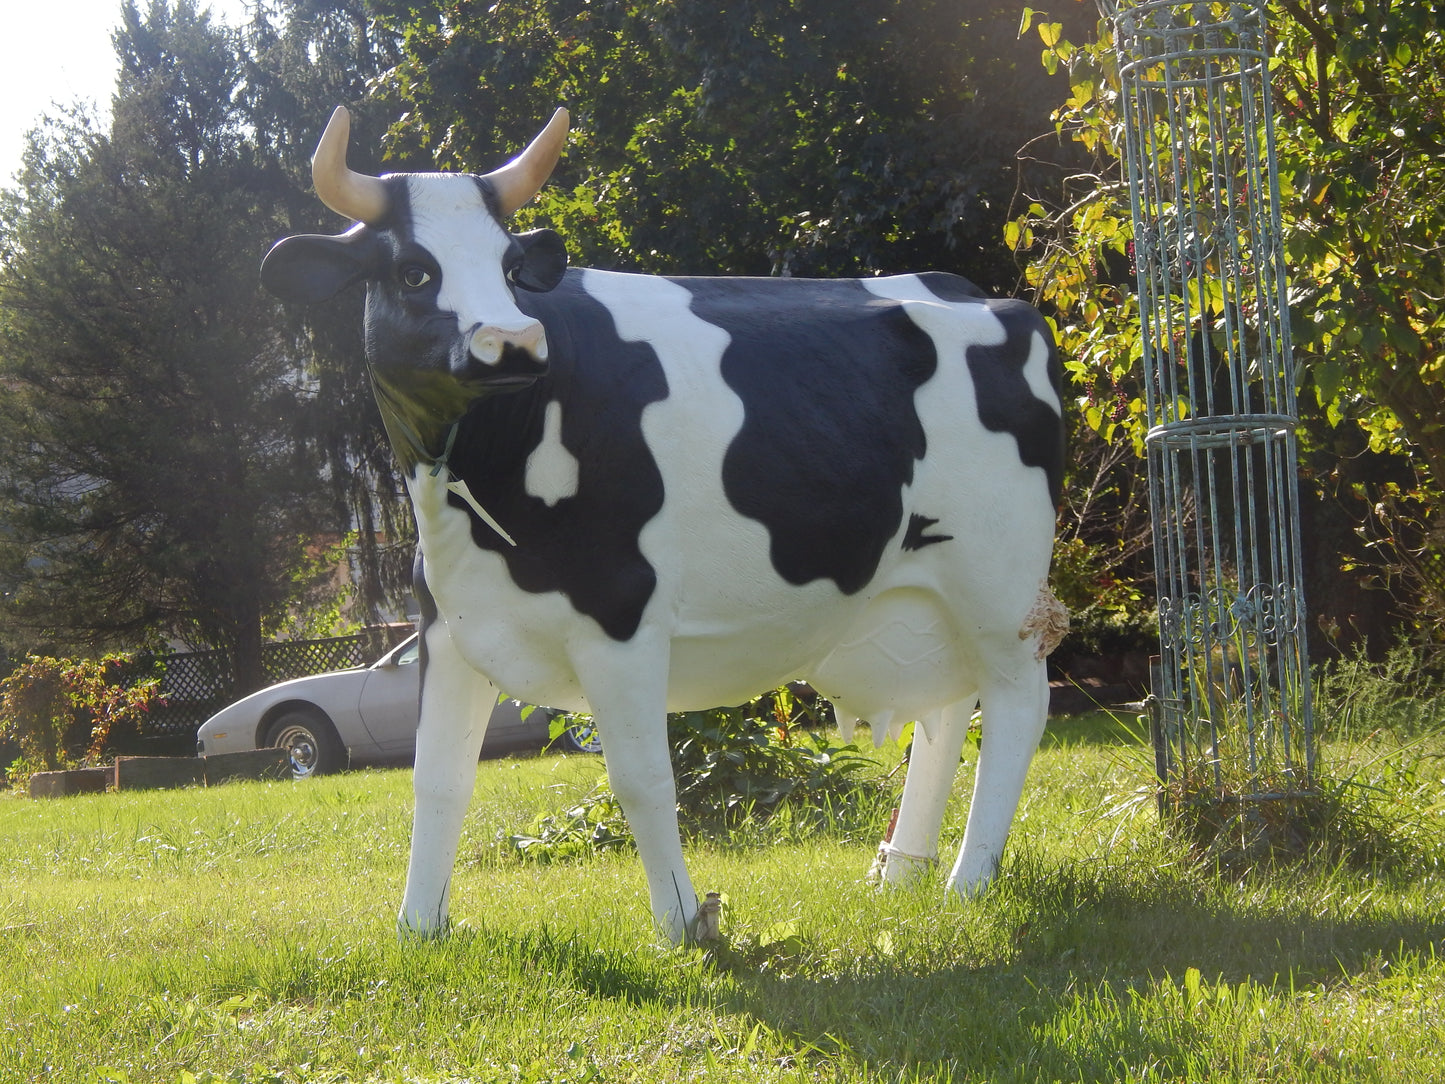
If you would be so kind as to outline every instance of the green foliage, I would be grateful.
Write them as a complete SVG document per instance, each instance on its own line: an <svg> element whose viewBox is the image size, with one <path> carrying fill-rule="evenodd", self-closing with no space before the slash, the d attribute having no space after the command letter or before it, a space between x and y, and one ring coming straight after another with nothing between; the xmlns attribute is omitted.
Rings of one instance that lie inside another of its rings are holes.
<svg viewBox="0 0 1445 1084"><path fill-rule="evenodd" d="M382 172L379 145L383 127L393 119L386 104L374 101L369 88L378 75L396 63L396 41L371 19L368 0L282 0L275 4L256 4L242 33L238 55L243 75L236 105L247 121L248 153L275 193L266 205L269 221L252 225L252 247L246 263L253 280L260 257L273 240L290 233L336 233L347 225L317 200L311 187L310 160L322 128L337 103L351 106L353 133L350 160L357 169ZM313 486L327 498L331 513L325 531L334 536L353 530L356 547L350 556L357 590L350 606L362 623L375 623L411 592L415 529L403 483L397 473L364 365L362 335L362 291L352 290L324 306L275 305L269 321L278 349L304 367L308 400L303 429L326 464Z"/></svg>
<svg viewBox="0 0 1445 1084"><path fill-rule="evenodd" d="M1121 441L1109 442L1086 424L1077 411L1068 413L1070 451L1059 511L1049 586L1070 612L1069 632L1052 656L1052 666L1066 674L1072 673L1075 657L1119 656L1128 652L1156 653L1157 637L1152 560L1152 535L1144 474L1129 445Z"/></svg>
<svg viewBox="0 0 1445 1084"><path fill-rule="evenodd" d="M1110 444L1127 435L1137 453L1142 454L1145 404L1135 375L1142 357L1138 301L1129 278L1132 237L1128 190L1122 174L1122 120L1119 110L1119 79L1111 34L1100 24L1098 35L1079 46L1062 36L1057 23L1036 21L1040 13L1026 7L1019 32L1035 31L1043 45L1043 64L1069 72L1070 93L1054 113L1056 132L1076 144L1086 157L1087 166L1066 177L1054 191L1035 190L1024 212L1006 225L1004 238L1024 263L1025 278L1041 305L1054 314L1061 355L1075 390L1075 404L1086 425Z"/></svg>
<svg viewBox="0 0 1445 1084"><path fill-rule="evenodd" d="M821 802L826 797L836 804L861 797L868 787L862 776L871 763L854 745L835 746L822 734L798 725L805 711L792 689L785 687L740 707L678 713L668 719L678 786L678 803L685 820L700 830L724 829L751 818L766 819L791 802Z"/></svg>
<svg viewBox="0 0 1445 1084"><path fill-rule="evenodd" d="M1413 449L1443 478L1439 418L1445 401L1440 362L1445 316L1441 311L1445 213L1436 195L1445 172L1441 115L1445 102L1445 46L1435 5L1419 0L1357 1L1318 6L1281 0L1269 6L1284 236L1292 278L1291 319L1297 359L1328 421L1361 424L1378 448ZM1137 302L1131 283L1132 227L1120 166L1122 129L1117 61L1107 32L1078 45L1060 37L1056 24L1037 25L1047 63L1068 69L1072 93L1054 115L1058 130L1094 158L1092 167L1068 178L1057 192L1037 200L1007 227L1008 241L1027 261L1027 280L1059 315L1061 341L1089 424L1109 436L1123 430L1138 439L1143 406L1129 373L1140 357ZM1359 34L1361 19L1373 27L1370 35Z"/></svg>
<svg viewBox="0 0 1445 1084"><path fill-rule="evenodd" d="M336 102L359 94L380 58L371 54L361 0L260 5L245 28L222 27L190 0L122 4L115 41L120 69L110 122L104 126L75 110L48 120L34 132L16 188L0 197L0 520L0 580L6 587L0 636L17 650L131 646L167 638L231 650L243 691L260 685L261 628L280 625L313 588L314 540L357 526L361 609L370 611L410 573L410 526L360 362L360 315L348 309L344 329L320 313L303 321L260 290L256 266L269 241L285 233L335 227L311 194L307 165L319 125Z"/></svg>
<svg viewBox="0 0 1445 1084"><path fill-rule="evenodd" d="M668 716L679 815L684 828L702 834L732 833L741 840L745 826L762 837L800 831L805 824L837 831L873 814L881 786L869 778L873 762L852 745L837 746L805 726L818 722L816 707L786 686L740 707L678 713ZM586 795L563 811L539 816L523 832L499 830L494 845L500 853L546 863L632 846L632 836L621 807L604 778Z"/></svg>
<svg viewBox="0 0 1445 1084"><path fill-rule="evenodd" d="M632 837L619 803L607 788L604 778L592 791L562 812L544 814L536 818L525 832L498 831L495 844L501 853L544 864L578 859L611 850L632 850Z"/></svg>
<svg viewBox="0 0 1445 1084"><path fill-rule="evenodd" d="M80 719L88 724L89 744L83 756L90 762L98 758L112 727L136 723L160 694L158 678L125 685L109 680L124 660L114 654L95 661L30 656L0 683L0 738L17 742L22 756L7 770L12 785L23 786L32 772L54 770L73 766L76 762L66 744L69 733Z"/></svg>
<svg viewBox="0 0 1445 1084"><path fill-rule="evenodd" d="M1421 650L1417 644L1401 643L1392 648L1381 660L1375 662L1359 651L1332 660L1318 668L1315 696L1316 726L1324 736L1361 738L1375 734L1393 743L1404 743L1428 733L1445 732L1445 677L1438 656Z"/></svg>
<svg viewBox="0 0 1445 1084"><path fill-rule="evenodd" d="M236 103L240 78L234 36L184 1L138 9L127 4L116 40L121 69L109 131L76 116L35 133L18 187L0 209L0 445L0 572L13 586L0 617L7 639L16 644L133 644L166 636L233 649L240 669L258 660L262 614L282 604L298 552L292 540L323 520L319 457L305 435L309 397L292 360L275 347L275 306L260 290L255 271L258 239L271 231L279 191L257 170Z"/></svg>
<svg viewBox="0 0 1445 1084"><path fill-rule="evenodd" d="M400 42L401 59L377 88L400 119L391 132L391 151L403 160L430 154L442 168L489 169L526 139L559 102L571 108L574 126L567 155L532 213L562 230L580 263L675 273L820 275L931 268L964 272L985 287L1008 291L1017 276L998 235L1021 170L1041 168L1015 158L1021 141L1048 130L1048 111L1061 88L1015 40L1016 13L1000 2L774 0L722 6L702 0L589 3L578 0L507 0L480 8L414 0L377 0L378 23Z"/></svg>
<svg viewBox="0 0 1445 1084"><path fill-rule="evenodd" d="M1301 439L1327 459L1345 454L1331 428L1354 427L1370 450L1398 455L1416 477L1404 501L1374 490L1359 494L1376 574L1398 592L1403 611L1424 637L1436 636L1443 619L1439 533L1420 510L1438 507L1445 472L1445 322L1445 206L1438 194L1445 182L1445 42L1437 5L1425 0L1353 0L1324 4L1272 0L1267 14L1285 262L1290 280L1290 325L1300 391ZM1142 351L1129 196L1122 169L1123 124L1118 63L1106 22L1092 35L1074 37L1043 14L1026 8L1021 31L1041 48L1045 67L1067 72L1071 90L1054 114L1056 129L1087 161L1052 187L1029 187L1025 209L1005 229L1039 303L1054 315L1079 417L1106 442L1127 442L1142 455L1146 408L1139 373ZM1333 477L1328 463L1316 476L1324 489ZM1198 117L1182 117L1189 131L1203 131Z"/></svg>
<svg viewBox="0 0 1445 1084"><path fill-rule="evenodd" d="M1350 419L1365 427L1376 447L1402 450L1425 458L1434 479L1445 479L1445 438L1437 421L1445 410L1445 312L1439 304L1445 282L1445 208L1438 197L1445 170L1445 42L1438 6L1425 0L1392 0L1384 5L1357 0L1318 8L1292 0L1281 0L1276 70L1279 104L1280 179L1287 211L1286 245L1298 290L1293 312L1297 347L1309 371L1316 399L1333 424Z"/></svg>
<svg viewBox="0 0 1445 1084"><path fill-rule="evenodd" d="M296 543L304 555L290 572L292 600L286 612L274 615L262 629L268 640L289 639L312 639L344 635L358 631L362 626L356 612L357 587L350 577L351 569L350 558L358 543L357 533L353 530L331 543L299 538Z"/></svg>
<svg viewBox="0 0 1445 1084"><path fill-rule="evenodd" d="M1416 471L1414 484L1387 482L1368 487L1357 482L1352 488L1354 498L1365 513L1355 532L1363 542L1363 556L1344 558L1341 570L1361 574L1368 586L1388 592L1410 618L1408 625L1415 646L1428 666L1438 670L1445 662L1445 522L1442 518L1439 491Z"/></svg>
<svg viewBox="0 0 1445 1084"><path fill-rule="evenodd" d="M1270 5L1284 236L1294 284L1291 313L1297 359L1332 425L1347 420L1366 427L1377 447L1414 448L1440 473L1438 418L1445 400L1438 372L1445 316L1440 311L1445 214L1435 194L1445 173L1441 152L1445 45L1434 4L1411 0L1374 4L1360 0L1318 7L1285 1ZM1110 435L1121 426L1133 433L1143 410L1127 374L1140 355L1136 302L1129 279L1132 233L1126 191L1119 169L1121 125L1117 63L1107 34L1078 46L1059 38L1057 30L1039 26L1048 62L1068 67L1072 94L1054 115L1059 129L1096 158L1093 169L1069 179L1056 197L1036 202L1008 227L1008 238L1029 261L1028 280L1060 315L1060 331L1090 425ZM1122 413L1099 400L1125 394ZM1358 33L1361 19L1373 26L1369 36Z"/></svg>

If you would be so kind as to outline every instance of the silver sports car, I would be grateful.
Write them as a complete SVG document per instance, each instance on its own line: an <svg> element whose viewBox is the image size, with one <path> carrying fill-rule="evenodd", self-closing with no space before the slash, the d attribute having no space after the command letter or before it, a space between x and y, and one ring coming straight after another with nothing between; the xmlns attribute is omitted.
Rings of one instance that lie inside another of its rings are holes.
<svg viewBox="0 0 1445 1084"><path fill-rule="evenodd" d="M414 635L372 665L289 680L258 691L219 711L201 726L196 737L198 755L272 747L288 749L295 778L338 770L350 765L409 762L413 759L419 707L419 643ZM547 746L553 711L504 699L493 709L483 748L484 756ZM562 747L581 752L601 751L596 734L588 722L580 721L562 732Z"/></svg>

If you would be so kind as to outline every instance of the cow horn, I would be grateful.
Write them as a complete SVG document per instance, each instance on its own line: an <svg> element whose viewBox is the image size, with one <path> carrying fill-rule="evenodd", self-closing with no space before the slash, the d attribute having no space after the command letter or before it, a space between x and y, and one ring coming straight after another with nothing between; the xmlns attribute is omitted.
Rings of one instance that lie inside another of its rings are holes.
<svg viewBox="0 0 1445 1084"><path fill-rule="evenodd" d="M341 215L374 226L379 224L386 216L389 204L386 187L380 179L351 171L346 163L350 124L348 109L339 105L334 111L319 142L312 161L313 184L318 196L327 207Z"/></svg>
<svg viewBox="0 0 1445 1084"><path fill-rule="evenodd" d="M484 177L494 186L502 217L509 216L534 197L548 178L555 167L565 143L569 125L569 114L565 108L558 108L544 129L517 157Z"/></svg>

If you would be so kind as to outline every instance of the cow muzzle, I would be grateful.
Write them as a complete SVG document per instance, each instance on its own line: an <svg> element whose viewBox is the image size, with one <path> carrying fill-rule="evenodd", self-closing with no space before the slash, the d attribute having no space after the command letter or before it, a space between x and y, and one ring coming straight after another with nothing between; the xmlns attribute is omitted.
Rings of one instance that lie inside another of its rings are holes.
<svg viewBox="0 0 1445 1084"><path fill-rule="evenodd" d="M548 350L545 330L540 322L531 322L525 325L513 328L496 325L481 325L472 331L469 344L469 352L472 358L486 366L495 368L500 365L509 347L521 351L538 363L546 363L548 355Z"/></svg>

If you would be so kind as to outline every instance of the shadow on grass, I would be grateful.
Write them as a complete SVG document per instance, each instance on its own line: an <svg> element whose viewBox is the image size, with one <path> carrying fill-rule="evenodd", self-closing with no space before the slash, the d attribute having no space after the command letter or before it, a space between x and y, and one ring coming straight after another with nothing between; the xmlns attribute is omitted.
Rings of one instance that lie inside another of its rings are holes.
<svg viewBox="0 0 1445 1084"><path fill-rule="evenodd" d="M940 1069L975 1080L1131 1079L1149 1065L1165 1079L1194 1079L1200 1059L1217 1058L1235 1039L1209 1032L1220 1013L1194 1012L1185 986L1190 971L1209 988L1246 988L1257 1003L1293 998L1301 988L1350 984L1389 972L1403 961L1445 955L1445 922L1403 917L1347 917L1324 907L1321 914L1271 913L1205 900L1185 889L1141 893L1116 886L1084 886L1065 877L1042 887L1047 898L1028 907L1017 893L1001 913L983 901L939 911L939 922L968 923L977 910L985 924L1006 921L1006 943L972 961L930 966L931 951L869 956L830 975L812 969L805 941L790 961L718 953L718 965L732 981L716 1007L751 1015L806 1048L841 1054L908 1079ZM1286 1028L1275 1051L1282 1059L1311 1062L1319 1049ZM1281 1009L1275 1023L1293 1014Z"/></svg>
<svg viewBox="0 0 1445 1084"><path fill-rule="evenodd" d="M734 1014L762 1023L802 1060L838 1057L894 1079L949 1077L974 1080L1123 1079L1127 1069L1154 1064L1166 1079L1191 1079L1198 1059L1215 1057L1230 1041L1210 1033L1210 1017L1191 1010L1183 983L1191 970L1216 989L1244 984L1257 999L1288 1001L1301 989L1351 983L1386 971L1412 956L1429 959L1445 951L1445 924L1386 907L1371 915L1368 885L1320 902L1314 914L1293 903L1274 903L1268 886L1206 886L1188 878L1139 885L1107 870L1095 881L1081 865L1044 870L1024 858L985 899L937 907L935 927L909 920L853 957L844 956L834 940L797 931L771 941L748 929L704 953L654 954L590 944L572 932L480 933L478 950L510 957L515 967L596 998L679 1009L696 1006L712 1017ZM1308 1061L1315 1047L1288 1029L1276 1054Z"/></svg>
<svg viewBox="0 0 1445 1084"><path fill-rule="evenodd" d="M463 927L455 929L446 940L461 959L476 953L485 956L492 966L503 962L518 976L546 975L551 985L568 985L592 998L634 1004L685 1004L697 995L697 985L675 967L658 968L657 956L622 948L600 947L587 941L576 929L554 929L545 925L538 929L520 932L494 927Z"/></svg>

